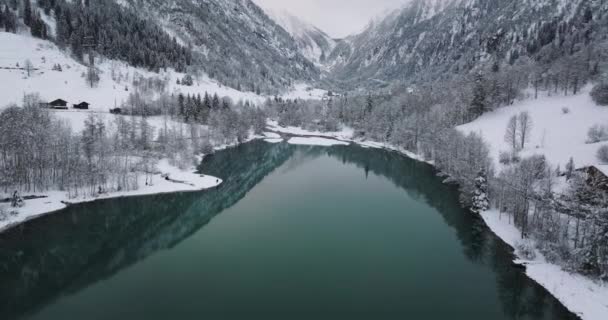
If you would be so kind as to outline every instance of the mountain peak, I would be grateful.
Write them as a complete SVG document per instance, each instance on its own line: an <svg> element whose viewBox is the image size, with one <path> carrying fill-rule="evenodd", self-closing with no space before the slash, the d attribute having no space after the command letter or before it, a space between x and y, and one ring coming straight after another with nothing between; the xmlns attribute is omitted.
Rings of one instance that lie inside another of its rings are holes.
<svg viewBox="0 0 608 320"><path fill-rule="evenodd" d="M326 33L312 24L303 20L290 12L285 10L277 10L269 8L263 8L266 13L276 24L280 26L292 36L296 41L300 51L308 60L318 65L323 64L326 58L336 46L336 42Z"/></svg>

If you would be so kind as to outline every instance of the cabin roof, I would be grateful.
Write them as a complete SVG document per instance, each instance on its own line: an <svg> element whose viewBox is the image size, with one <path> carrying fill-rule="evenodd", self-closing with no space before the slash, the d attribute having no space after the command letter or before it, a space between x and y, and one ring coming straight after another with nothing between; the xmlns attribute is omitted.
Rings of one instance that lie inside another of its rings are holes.
<svg viewBox="0 0 608 320"><path fill-rule="evenodd" d="M595 165L594 167L605 176L608 177L608 165Z"/></svg>

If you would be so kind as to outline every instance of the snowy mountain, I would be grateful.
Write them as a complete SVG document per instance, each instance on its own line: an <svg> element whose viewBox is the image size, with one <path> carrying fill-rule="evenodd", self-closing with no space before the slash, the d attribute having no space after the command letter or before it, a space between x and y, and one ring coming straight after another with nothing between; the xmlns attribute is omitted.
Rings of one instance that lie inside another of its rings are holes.
<svg viewBox="0 0 608 320"><path fill-rule="evenodd" d="M286 31L271 20L260 7L249 0L228 1L224 0L207 0L203 1L181 0L120 0L122 4L133 9L140 15L162 26L166 32L178 38L178 42L185 44L197 54L197 63L210 76L229 86L246 90L267 91L272 88L285 88L298 81L312 82L318 79L320 73L317 67L299 52L299 44Z"/></svg>
<svg viewBox="0 0 608 320"><path fill-rule="evenodd" d="M602 1L580 0L515 0L511 1L495 0L414 0L408 6L378 22L373 23L362 33L348 38L337 45L327 61L332 67L331 75L334 81L347 84L352 88L360 85L377 86L396 81L409 83L444 78L454 74L466 74L473 70L495 64L514 64L527 59L548 63L557 58L575 54L585 49L586 45L595 40L603 39L608 4Z"/></svg>
<svg viewBox="0 0 608 320"><path fill-rule="evenodd" d="M264 8L268 15L272 19L292 36L296 40L299 50L307 59L316 64L320 65L324 63L327 57L333 50L337 42L323 31L311 24L306 22L286 11L280 11Z"/></svg>

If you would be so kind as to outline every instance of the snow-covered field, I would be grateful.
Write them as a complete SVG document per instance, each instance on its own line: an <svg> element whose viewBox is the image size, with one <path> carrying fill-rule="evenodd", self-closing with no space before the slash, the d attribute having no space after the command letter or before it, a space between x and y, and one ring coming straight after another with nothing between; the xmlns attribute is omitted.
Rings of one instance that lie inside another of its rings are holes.
<svg viewBox="0 0 608 320"><path fill-rule="evenodd" d="M529 112L533 121L533 126L529 142L521 153L522 157L538 154L543 154L552 165L564 168L572 156L577 168L599 164L596 156L598 149L603 145L608 145L608 142L593 144L586 144L588 130L594 125L600 124L608 125L608 107L597 106L592 100L589 94L590 88L588 87L576 96L566 96L542 97L537 100L531 99L518 102L512 106L500 108L493 112L488 113L471 123L458 127L464 133L474 132L481 133L486 141L491 145L492 156L496 163L497 168L501 168L498 160L500 151L510 151L510 147L505 140L505 134L508 122L511 117L525 111ZM568 108L569 113L564 113L564 108Z"/></svg>
<svg viewBox="0 0 608 320"><path fill-rule="evenodd" d="M289 99L294 100L294 99L313 100L319 100L323 98L327 93L328 91L312 87L304 83L298 83L293 86L293 88L281 96L285 99Z"/></svg>
<svg viewBox="0 0 608 320"><path fill-rule="evenodd" d="M215 177L197 174L193 167L188 171L183 171L171 165L165 159L157 164L158 173L153 176L152 181L152 185L145 186L145 177L143 174L139 179L139 189L131 191L106 193L93 197L87 196L83 196L76 198L69 198L67 192L55 191L40 193L49 197L38 199L25 201L25 206L15 210L16 214L9 213L7 220L0 221L0 232L32 219L66 208L68 204L88 202L103 199L134 196L179 192L198 191L215 187L219 185L222 181ZM167 175L173 181L165 180L163 175ZM13 208L6 208L6 211L13 211Z"/></svg>
<svg viewBox="0 0 608 320"><path fill-rule="evenodd" d="M83 76L88 68L77 62L66 52L61 50L51 42L34 38L27 35L19 35L0 31L0 108L10 103L21 103L24 94L33 93L39 93L42 99L46 101L52 101L60 98L69 102L69 106L84 101L89 102L93 111L107 112L116 105L122 104L133 89L132 84L134 77L139 75L147 78L158 77L168 79L168 91L189 94L217 93L221 97L228 96L234 101L245 100L258 104L264 103L265 97L251 92L241 92L218 83L204 75L194 81L194 86L187 86L177 85L177 80L183 78L184 74L169 70L158 74L142 69L132 67L123 62L97 58L96 65L101 71L99 84L94 88L89 87ZM28 78L27 72L16 68L23 68L26 60L30 61L35 69ZM55 64L61 65L62 71L56 71L52 70Z"/></svg>
<svg viewBox="0 0 608 320"><path fill-rule="evenodd" d="M586 320L605 320L608 316L608 286L591 280L583 276L566 272L556 265L546 262L541 253L537 251L535 261L521 260L518 261L526 266L526 274L532 279L544 287L571 311ZM516 247L521 240L519 230L512 224L508 220L505 215L501 221L499 212L495 211L488 211L480 214L490 229L504 241L512 247Z"/></svg>

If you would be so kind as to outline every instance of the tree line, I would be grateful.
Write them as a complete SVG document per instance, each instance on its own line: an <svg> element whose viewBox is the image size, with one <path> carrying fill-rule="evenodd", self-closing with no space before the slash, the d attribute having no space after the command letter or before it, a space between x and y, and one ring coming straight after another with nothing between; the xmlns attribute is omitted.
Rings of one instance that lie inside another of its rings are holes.
<svg viewBox="0 0 608 320"><path fill-rule="evenodd" d="M171 67L182 72L192 63L193 58L191 50L177 43L176 39L166 34L162 28L151 22L138 16L136 12L111 0L98 0L94 1L38 0L33 5L31 0L0 0L0 27L4 27L5 31L16 33L22 20L24 26L28 27L32 35L39 38L52 40L63 48L69 48L74 57L83 62L88 48L109 58L125 61L136 67L142 67L155 71ZM51 37L48 27L42 18L39 10L56 21L55 37Z"/></svg>
<svg viewBox="0 0 608 320"><path fill-rule="evenodd" d="M4 193L11 193L16 190L33 194L54 190L66 191L70 197L93 196L109 192L136 190L143 184L153 184L152 177L159 172L155 165L162 159L169 159L170 163L181 168L186 168L197 164L195 155L212 153L214 146L242 142L255 131L261 133L260 121L267 119L262 112L252 107L244 108L243 104L238 103L211 113L207 124L184 121L183 115L168 111L157 117L126 115L118 115L107 118L92 114L87 118L81 131L76 133L69 123L57 117L53 112L40 107L40 101L37 95L26 95L22 106L11 105L0 111L0 187ZM166 110L178 110L177 105ZM173 104L174 100L164 101Z"/></svg>
<svg viewBox="0 0 608 320"><path fill-rule="evenodd" d="M565 168L553 167L541 155L521 159L518 152L525 148L535 124L529 113L523 112L511 118L505 131L505 139L513 149L502 155L500 161L505 167L499 173L495 170L488 145L478 133L464 134L455 128L501 106L513 103L534 81L534 73L508 67L508 75L497 69L478 72L474 75L450 81L435 82L415 87L403 87L391 92L351 96L347 94L330 95L325 101L287 100L277 97L266 101L270 116L276 118L282 126L298 126L313 130L336 131L344 125L355 129L355 137L389 144L405 151L416 153L434 164L447 183L456 183L460 188L462 205L477 213L488 210L491 204L521 230L522 244L517 250L533 253L536 247L551 261L573 271L608 281L608 193L591 186L587 173L575 170L574 158ZM553 86L540 86L534 96L556 94ZM563 94L574 93L574 80L564 81ZM568 181L566 191L558 193L557 186L559 179Z"/></svg>

